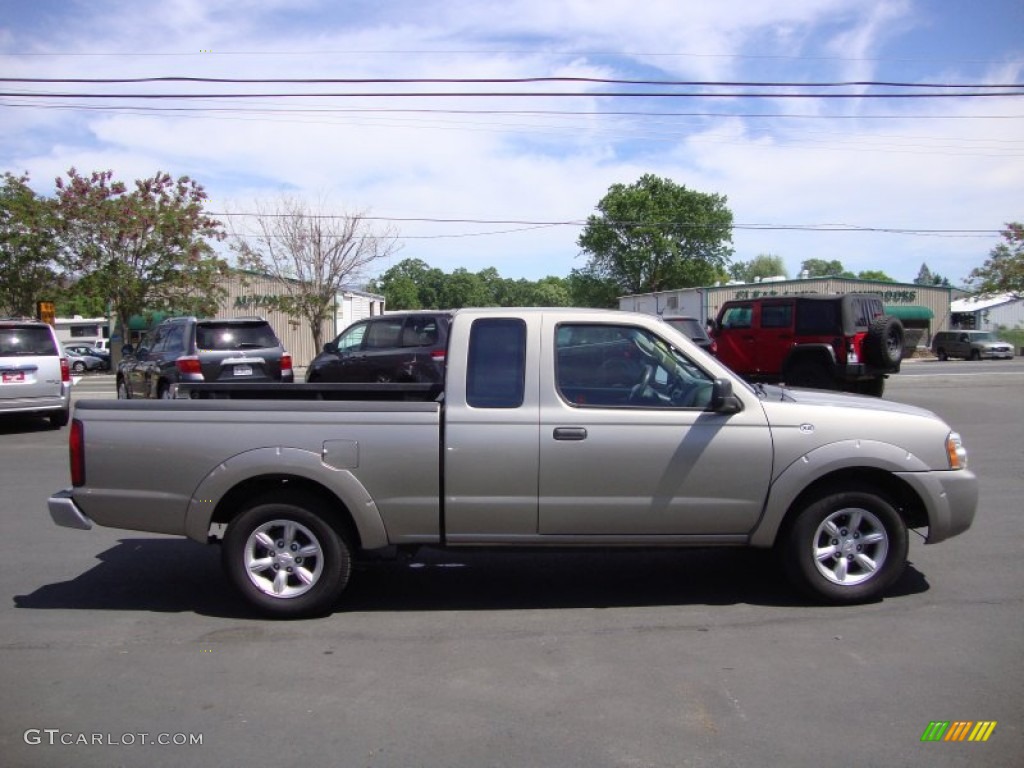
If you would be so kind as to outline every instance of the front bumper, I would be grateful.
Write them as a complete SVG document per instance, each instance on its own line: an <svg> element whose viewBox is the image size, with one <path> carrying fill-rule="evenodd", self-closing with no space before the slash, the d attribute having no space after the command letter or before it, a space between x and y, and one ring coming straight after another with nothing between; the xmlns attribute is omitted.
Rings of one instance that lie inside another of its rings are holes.
<svg viewBox="0 0 1024 768"><path fill-rule="evenodd" d="M52 519L58 526L90 531L94 524L92 520L79 509L72 498L70 489L66 489L56 493L48 499L48 508Z"/></svg>
<svg viewBox="0 0 1024 768"><path fill-rule="evenodd" d="M895 474L915 489L925 504L928 520L927 544L937 543L964 532L972 525L979 497L978 479L970 470L964 470L900 473Z"/></svg>
<svg viewBox="0 0 1024 768"><path fill-rule="evenodd" d="M1014 356L1012 348L993 348L989 349L982 349L979 356L983 359L1012 359Z"/></svg>

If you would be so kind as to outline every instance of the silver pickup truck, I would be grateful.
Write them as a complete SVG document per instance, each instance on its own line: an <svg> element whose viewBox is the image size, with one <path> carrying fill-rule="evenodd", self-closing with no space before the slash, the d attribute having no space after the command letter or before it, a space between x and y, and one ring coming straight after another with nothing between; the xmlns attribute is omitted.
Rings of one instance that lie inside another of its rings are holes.
<svg viewBox="0 0 1024 768"><path fill-rule="evenodd" d="M627 547L748 546L777 549L791 578L814 598L837 604L878 599L906 565L909 528L924 528L930 544L966 531L975 513L978 486L957 433L929 411L862 396L746 384L684 336L654 317L614 311L469 309L455 313L450 332L445 383L418 402L409 396L419 385L372 385L361 400L339 399L348 385L184 385L177 398L157 402L85 401L76 404L70 438L72 487L49 498L49 511L58 525L87 529L98 525L187 536L199 542L221 542L225 572L243 595L269 615L295 618L329 611L348 582L353 558L415 547ZM394 401L380 399L389 386L397 389Z"/></svg>

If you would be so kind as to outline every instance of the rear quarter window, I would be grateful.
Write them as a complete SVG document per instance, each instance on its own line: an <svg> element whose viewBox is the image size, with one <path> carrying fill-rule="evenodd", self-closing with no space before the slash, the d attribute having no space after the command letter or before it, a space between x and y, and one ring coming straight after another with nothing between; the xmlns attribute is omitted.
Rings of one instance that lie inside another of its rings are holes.
<svg viewBox="0 0 1024 768"><path fill-rule="evenodd" d="M839 312L839 303L832 301L809 301L798 301L797 308L796 333L800 335L823 335L836 333L841 327Z"/></svg>
<svg viewBox="0 0 1024 768"><path fill-rule="evenodd" d="M467 366L467 405L477 408L518 408L523 404L525 387L526 325L522 320L513 318L487 318L475 320L471 328Z"/></svg>

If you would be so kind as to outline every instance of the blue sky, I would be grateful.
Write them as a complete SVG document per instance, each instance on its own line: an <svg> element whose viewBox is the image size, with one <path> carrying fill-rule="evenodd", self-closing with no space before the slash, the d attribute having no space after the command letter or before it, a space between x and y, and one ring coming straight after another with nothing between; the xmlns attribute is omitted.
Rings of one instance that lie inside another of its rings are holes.
<svg viewBox="0 0 1024 768"><path fill-rule="evenodd" d="M564 276L586 262L576 245L581 225L610 186L654 173L698 191L726 195L735 218L734 259L781 255L793 277L805 258L839 259L851 271L881 269L902 282L914 279L922 263L957 283L986 258L1005 222L1024 220L1024 96L877 99L878 93L941 92L924 84L1024 84L1024 4L1017 0L807 0L633 1L604 0L342 1L298 0L6 1L0 23L0 73L9 78L215 77L220 78L569 78L802 83L884 81L914 84L910 89L790 87L790 93L843 94L844 98L622 96L628 86L566 81L526 85L316 85L313 90L351 95L272 98L223 98L227 93L302 92L303 85L138 84L128 85L2 83L0 170L30 173L35 189L51 194L54 178L73 166L82 171L111 169L125 182L161 171L193 176L208 189L213 212L247 213L285 193L305 198L326 213L365 212L397 231L402 247L388 264L415 257L443 270L496 268L505 278ZM211 99L141 99L144 93L218 95ZM464 91L552 93L546 96L463 96ZM698 87L643 86L643 92L710 92ZM735 86L714 90L748 94L759 89ZM83 94L117 94L119 99L89 99ZM427 90L446 96L399 96Z"/></svg>

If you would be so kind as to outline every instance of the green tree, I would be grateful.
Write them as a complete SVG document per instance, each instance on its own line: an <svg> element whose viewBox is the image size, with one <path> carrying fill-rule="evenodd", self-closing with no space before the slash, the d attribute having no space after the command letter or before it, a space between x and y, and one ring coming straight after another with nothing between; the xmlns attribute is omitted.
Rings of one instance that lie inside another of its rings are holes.
<svg viewBox="0 0 1024 768"><path fill-rule="evenodd" d="M368 284L368 290L385 296L387 308L393 310L436 309L443 308L440 303L440 293L445 274L439 269L432 268L421 259L405 259L391 267Z"/></svg>
<svg viewBox="0 0 1024 768"><path fill-rule="evenodd" d="M747 262L736 262L730 265L728 269L729 274L733 279L745 282L754 282L758 279L782 275L788 277L784 261L780 255L762 254Z"/></svg>
<svg viewBox="0 0 1024 768"><path fill-rule="evenodd" d="M59 292L59 288L55 266L59 250L54 229L53 201L39 196L28 186L28 175L15 176L8 172L4 174L0 191L0 313L21 316L35 316L37 301L54 300Z"/></svg>
<svg viewBox="0 0 1024 768"><path fill-rule="evenodd" d="M968 278L968 283L981 294L1008 293L1019 299L1024 297L1024 224L1017 222L1006 223L1006 229L1001 232L1003 240L990 251L989 257L982 266L972 270Z"/></svg>
<svg viewBox="0 0 1024 768"><path fill-rule="evenodd" d="M895 280L887 275L883 270L863 270L857 274L857 278L864 280L870 280L884 282L895 282Z"/></svg>
<svg viewBox="0 0 1024 768"><path fill-rule="evenodd" d="M623 293L615 279L598 274L589 267L573 269L566 281L571 302L571 306L597 308L617 308L619 304L618 299Z"/></svg>
<svg viewBox="0 0 1024 768"><path fill-rule="evenodd" d="M806 273L806 277L854 277L853 273L846 271L841 262L837 260L828 261L820 259L809 259L802 262L801 267L801 273Z"/></svg>
<svg viewBox="0 0 1024 768"><path fill-rule="evenodd" d="M548 276L535 283L531 287L531 297L525 306L539 306L544 307L571 306L571 298L568 283L565 279L552 276Z"/></svg>
<svg viewBox="0 0 1024 768"><path fill-rule="evenodd" d="M631 185L613 184L597 206L598 215L590 215L577 243L585 254L590 254L585 275L614 283L620 293L640 293L710 284L721 278L732 252L730 245L733 218L725 196L698 192L651 174L647 174Z"/></svg>
<svg viewBox="0 0 1024 768"><path fill-rule="evenodd" d="M203 209L206 194L202 186L185 175L176 180L161 171L149 179L136 180L134 190L113 178L113 171L97 172L83 177L72 167L67 179L57 178L57 229L61 246L61 262L72 280L84 280L94 295L110 305L125 329L131 316L159 311L213 314L225 292L218 284L218 278L226 273L227 263L215 255L209 241L224 238L220 223L206 215Z"/></svg>
<svg viewBox="0 0 1024 768"><path fill-rule="evenodd" d="M488 306L493 303L489 294L486 282L478 274L474 274L463 268L455 270L445 278L439 298L440 305L444 308L455 309L466 307L475 307Z"/></svg>
<svg viewBox="0 0 1024 768"><path fill-rule="evenodd" d="M916 284L928 286L952 287L949 279L931 271L926 263L922 263L922 265L917 276L912 282Z"/></svg>

